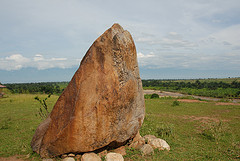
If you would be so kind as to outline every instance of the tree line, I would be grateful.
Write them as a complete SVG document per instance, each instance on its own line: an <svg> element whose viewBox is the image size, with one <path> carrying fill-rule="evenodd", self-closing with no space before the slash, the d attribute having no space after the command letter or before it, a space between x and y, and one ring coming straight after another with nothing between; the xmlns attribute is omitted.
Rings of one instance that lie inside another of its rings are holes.
<svg viewBox="0 0 240 161"><path fill-rule="evenodd" d="M230 82L232 83L228 83L221 81L219 82L215 81L211 82L213 81L208 82L206 81L202 81L196 80L195 82L177 81L171 81L153 80L142 80L143 87L161 87L170 88L172 89L179 90L183 88L201 89L205 88L213 90L220 88L226 89L227 88L231 88L240 89L240 82L235 81L237 80Z"/></svg>
<svg viewBox="0 0 240 161"><path fill-rule="evenodd" d="M202 81L196 80L191 82L189 81L175 81L167 80L169 81L163 80L142 80L143 88L146 89L151 89L167 91L178 92L191 95L205 96L207 97L228 98L240 98L240 82L235 80L230 83L225 82L221 81Z"/></svg>
<svg viewBox="0 0 240 161"><path fill-rule="evenodd" d="M62 93L62 92L66 86L67 86L68 82L43 82L39 83L20 83L8 84L4 84L10 91L10 92L15 94L16 93L22 94L23 93L36 93L53 94L58 94Z"/></svg>

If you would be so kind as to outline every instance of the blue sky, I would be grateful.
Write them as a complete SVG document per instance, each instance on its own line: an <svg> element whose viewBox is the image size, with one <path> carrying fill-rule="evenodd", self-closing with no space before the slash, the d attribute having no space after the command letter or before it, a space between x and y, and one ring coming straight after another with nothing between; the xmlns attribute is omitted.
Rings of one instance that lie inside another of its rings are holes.
<svg viewBox="0 0 240 161"><path fill-rule="evenodd" d="M146 1L140 0L123 0L119 1L105 0L50 0L20 0L0 0L0 82L5 83L12 82L67 81L69 81L78 67L82 58L95 39L99 36L114 23L118 23L131 33L134 39L137 49L141 77L144 79L151 78L162 79L181 78L240 77L240 4L239 0L177 0L173 1L151 0Z"/></svg>

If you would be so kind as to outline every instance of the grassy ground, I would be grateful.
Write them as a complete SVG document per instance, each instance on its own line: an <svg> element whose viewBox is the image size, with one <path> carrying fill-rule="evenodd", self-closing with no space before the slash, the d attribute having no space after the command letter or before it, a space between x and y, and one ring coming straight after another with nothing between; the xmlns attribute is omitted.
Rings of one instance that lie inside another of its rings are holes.
<svg viewBox="0 0 240 161"><path fill-rule="evenodd" d="M166 140L171 147L171 151L157 151L156 149L154 155L142 156L139 151L131 149L127 149L127 155L125 156L125 160L204 160L232 160L239 159L240 153L240 105L217 105L213 102L207 102L203 103L195 102L180 102L178 106L175 99L171 98L161 98L159 99L145 99L146 109L146 116L142 127L140 131L141 135L152 134ZM33 153L30 147L31 140L36 128L42 120L38 115L40 104L33 98L37 95L26 94L22 94L20 95L9 95L5 98L0 98L0 157L4 157L16 155L24 155L29 157L35 157L35 160L39 159L39 156ZM56 101L58 97L53 95L47 100L49 107L52 107ZM47 95L38 95L41 99L47 97Z"/></svg>

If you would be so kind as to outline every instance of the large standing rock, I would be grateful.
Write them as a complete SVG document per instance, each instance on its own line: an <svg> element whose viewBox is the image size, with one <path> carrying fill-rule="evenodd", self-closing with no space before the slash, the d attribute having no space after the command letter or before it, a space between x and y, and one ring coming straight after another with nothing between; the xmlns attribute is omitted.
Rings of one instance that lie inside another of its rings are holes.
<svg viewBox="0 0 240 161"><path fill-rule="evenodd" d="M144 103L144 99L141 80L140 78L135 45L130 33L122 28L119 24L114 24L111 28L104 32L92 45L82 60L79 68L76 72L69 84L57 101L51 113L47 119L39 125L32 140L31 145L32 149L43 157L51 157L67 153L77 153L93 151L108 146L120 146L136 135L143 122L145 110Z"/></svg>

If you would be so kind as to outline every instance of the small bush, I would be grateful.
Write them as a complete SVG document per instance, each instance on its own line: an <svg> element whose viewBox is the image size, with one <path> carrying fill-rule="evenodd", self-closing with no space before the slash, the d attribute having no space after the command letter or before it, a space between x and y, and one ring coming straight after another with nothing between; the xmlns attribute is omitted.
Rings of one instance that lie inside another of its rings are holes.
<svg viewBox="0 0 240 161"><path fill-rule="evenodd" d="M174 102L173 100L172 106L179 106L180 104L180 102L176 100Z"/></svg>
<svg viewBox="0 0 240 161"><path fill-rule="evenodd" d="M151 98L151 94L145 94L144 97L146 99L150 99Z"/></svg>
<svg viewBox="0 0 240 161"><path fill-rule="evenodd" d="M151 95L151 99L158 98L159 98L159 95L155 93Z"/></svg>

